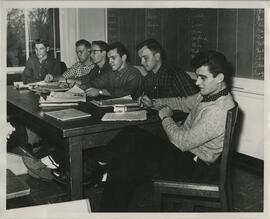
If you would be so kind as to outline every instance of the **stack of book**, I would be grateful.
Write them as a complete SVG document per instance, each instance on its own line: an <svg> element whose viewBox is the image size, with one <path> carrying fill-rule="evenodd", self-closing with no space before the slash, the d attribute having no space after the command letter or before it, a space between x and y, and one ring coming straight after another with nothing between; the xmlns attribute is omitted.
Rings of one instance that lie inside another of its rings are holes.
<svg viewBox="0 0 270 219"><path fill-rule="evenodd" d="M39 101L39 105L41 108L56 107L66 107L75 106L79 105L79 102L86 102L86 96L83 90L82 90L77 87L73 88L71 88L71 89L65 92L51 92L50 94L46 99L41 96Z"/></svg>

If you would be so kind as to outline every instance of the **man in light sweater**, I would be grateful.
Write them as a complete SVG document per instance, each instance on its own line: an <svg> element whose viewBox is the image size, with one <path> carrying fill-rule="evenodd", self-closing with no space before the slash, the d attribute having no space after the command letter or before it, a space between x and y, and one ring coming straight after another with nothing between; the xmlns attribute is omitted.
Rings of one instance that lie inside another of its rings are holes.
<svg viewBox="0 0 270 219"><path fill-rule="evenodd" d="M157 109L164 130L167 135L168 139L162 139L157 136L152 135L136 127L126 129L121 133L110 143L110 147L115 148L111 152L110 160L96 158L96 163L88 168L92 170L93 176L98 176L97 172L103 170L106 164L108 175L101 203L101 211L136 211L132 205L134 196L138 196L137 191L138 187L145 185L151 185L145 190L145 194L152 191L152 177L158 175L169 178L186 180L195 182L198 180L207 182L218 177L219 164L219 160L223 147L226 119L227 111L234 107L234 102L226 83L229 79L230 73L229 68L229 64L223 54L215 51L210 51L197 54L192 61L193 66L197 76L196 84L199 88L200 92L192 96L186 97L176 97L156 99L151 100L146 96L142 97L141 100L145 106ZM173 110L180 110L190 113L184 123L174 121L172 117Z"/></svg>

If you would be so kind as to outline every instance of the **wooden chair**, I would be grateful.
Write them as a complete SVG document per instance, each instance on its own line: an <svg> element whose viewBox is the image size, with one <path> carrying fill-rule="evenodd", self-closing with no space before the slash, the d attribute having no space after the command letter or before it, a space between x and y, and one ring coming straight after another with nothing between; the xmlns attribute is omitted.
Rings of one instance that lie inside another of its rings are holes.
<svg viewBox="0 0 270 219"><path fill-rule="evenodd" d="M167 210L171 211L174 205L176 200L181 201L182 207L184 207L185 211L194 211L195 206L201 206L213 208L221 208L221 211L228 212L233 210L232 202L231 189L231 185L230 170L229 166L230 162L230 156L231 144L232 140L238 112L238 104L235 102L236 106L228 111L227 115L224 139L223 151L221 157L220 170L219 177L218 181L209 184L201 183L174 181L162 179L154 179L155 194L157 203L159 210L164 211L164 204L166 204L162 201L167 199Z"/></svg>

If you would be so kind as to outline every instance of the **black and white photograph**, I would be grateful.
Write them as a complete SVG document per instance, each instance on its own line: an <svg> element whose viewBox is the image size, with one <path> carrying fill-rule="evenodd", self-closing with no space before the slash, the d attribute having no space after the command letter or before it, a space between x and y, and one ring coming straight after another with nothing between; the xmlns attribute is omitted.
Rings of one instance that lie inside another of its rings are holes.
<svg viewBox="0 0 270 219"><path fill-rule="evenodd" d="M69 1L6 1L1 1L1 69L2 93L0 114L3 131L1 137L1 172L0 177L1 217L6 218L138 218L223 218L227 217L250 218L267 218L269 200L268 175L270 117L269 112L269 52L270 4L266 1Z"/></svg>

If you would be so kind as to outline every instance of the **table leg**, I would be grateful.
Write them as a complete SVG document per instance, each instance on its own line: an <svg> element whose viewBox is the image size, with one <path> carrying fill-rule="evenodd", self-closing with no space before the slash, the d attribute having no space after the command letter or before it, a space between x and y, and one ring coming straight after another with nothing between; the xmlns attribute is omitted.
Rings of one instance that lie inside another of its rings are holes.
<svg viewBox="0 0 270 219"><path fill-rule="evenodd" d="M69 176L68 190L70 193L70 199L73 200L81 199L83 197L82 178L82 170L83 166L82 155L82 141L81 137L77 136L75 137L70 137L67 144L66 157L66 162L67 172L69 172Z"/></svg>

